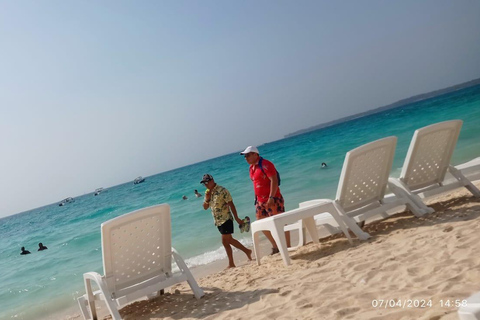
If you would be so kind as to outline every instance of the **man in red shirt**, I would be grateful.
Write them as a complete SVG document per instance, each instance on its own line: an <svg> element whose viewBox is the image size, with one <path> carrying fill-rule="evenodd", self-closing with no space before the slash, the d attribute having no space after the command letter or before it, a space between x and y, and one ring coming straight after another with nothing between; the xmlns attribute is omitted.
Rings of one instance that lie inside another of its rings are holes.
<svg viewBox="0 0 480 320"><path fill-rule="evenodd" d="M249 166L250 177L253 182L255 196L256 218L261 219L285 212L284 201L283 197L280 191L277 171L273 163L259 156L259 152L257 148L253 146L248 146L243 152L239 153L244 156ZM269 231L264 231L265 235L272 245L272 254L278 253L278 247ZM285 232L287 245L290 248L290 236L289 232Z"/></svg>

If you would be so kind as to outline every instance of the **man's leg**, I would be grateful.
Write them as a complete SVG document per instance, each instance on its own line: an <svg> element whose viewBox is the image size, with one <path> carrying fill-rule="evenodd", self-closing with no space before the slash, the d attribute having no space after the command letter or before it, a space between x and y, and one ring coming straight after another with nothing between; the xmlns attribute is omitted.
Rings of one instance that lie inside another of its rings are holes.
<svg viewBox="0 0 480 320"><path fill-rule="evenodd" d="M233 254L231 246L230 247L232 237L231 234L222 234L222 243L226 251L229 262L229 264L228 268L231 268L235 267L234 261L233 258Z"/></svg>
<svg viewBox="0 0 480 320"><path fill-rule="evenodd" d="M278 247L270 231L263 231L264 234L271 243L272 244L272 248L277 249L278 249ZM285 231L285 235L287 246L287 247L291 247L290 238L290 233L288 230L286 233Z"/></svg>
<svg viewBox="0 0 480 320"><path fill-rule="evenodd" d="M290 238L290 231L286 231L285 234L286 239L287 247L291 247Z"/></svg>
<svg viewBox="0 0 480 320"><path fill-rule="evenodd" d="M238 249L242 251L247 255L248 259L248 260L252 260L251 256L252 250L248 249L231 235L230 236L230 240L229 240L231 245L232 245Z"/></svg>
<svg viewBox="0 0 480 320"><path fill-rule="evenodd" d="M266 237L270 242L272 246L273 247L271 248L278 249L277 245L270 231L263 231L263 232Z"/></svg>

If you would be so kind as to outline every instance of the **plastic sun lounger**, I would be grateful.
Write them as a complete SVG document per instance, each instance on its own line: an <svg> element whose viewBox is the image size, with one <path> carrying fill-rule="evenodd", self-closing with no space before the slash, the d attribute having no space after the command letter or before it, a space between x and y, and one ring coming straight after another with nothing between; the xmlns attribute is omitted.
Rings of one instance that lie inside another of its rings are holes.
<svg viewBox="0 0 480 320"><path fill-rule="evenodd" d="M480 192L462 172L462 166L455 167L450 164L451 158L456 145L462 124L462 120L453 120L435 124L416 130L412 139L402 170L400 177L399 179L391 178L389 181L390 188L397 189L401 189L418 206L430 213L434 211L423 203L422 199L431 196L457 188L462 187L466 187L475 197L480 198ZM455 179L451 181L444 180L448 171ZM467 169L476 165L474 164L463 164L463 169Z"/></svg>
<svg viewBox="0 0 480 320"><path fill-rule="evenodd" d="M287 212L259 220L256 221L251 224L251 229L256 260L258 265L260 265L261 253L259 245L259 236L261 231L270 231L278 247L279 251L286 266L290 265L291 261L288 252L284 230L285 225L293 224L301 222L301 227L305 226L311 237L315 243L319 243L314 216L321 212L328 212L342 229L349 240L351 244L352 241L347 229L344 225L342 219L338 216L337 211L331 200L325 200L309 205L291 210Z"/></svg>
<svg viewBox="0 0 480 320"><path fill-rule="evenodd" d="M480 320L480 292L478 292L470 296L467 300L467 304L466 306L462 306L458 309L457 313L459 317L460 320Z"/></svg>
<svg viewBox="0 0 480 320"><path fill-rule="evenodd" d="M351 243L351 239L347 227L361 240L369 239L370 235L362 230L357 224L372 216L380 214L384 217L388 217L386 212L390 209L405 205L418 216L426 213L412 201L400 190L395 198L389 199L388 203L384 202L384 197L389 175L392 165L397 138L392 136L369 143L350 151L346 155L337 192L336 200L323 199L310 201L303 204L305 206L271 217L255 221L252 225L252 235L258 265L260 261L260 256L258 248L258 231L271 231L286 265L290 263L286 248L285 237L283 233L285 225L296 223L301 234L303 225L305 226L314 242L318 242L318 237L315 220L315 215L319 223L330 224L331 220L325 212L332 216ZM286 230L292 230L289 225ZM299 224L297 220L304 220Z"/></svg>
<svg viewBox="0 0 480 320"><path fill-rule="evenodd" d="M369 238L369 234L360 229L357 223L362 222L373 216L379 215L384 218L389 217L387 211L401 206L405 206L416 215L420 216L427 213L407 197L405 193L400 190L391 190L395 193L386 202L385 193L389 176L393 161L397 139L396 137L392 136L371 142L347 152L341 174L337 191L336 199L334 203L344 222L351 231L361 240L365 240Z"/></svg>
<svg viewBox="0 0 480 320"><path fill-rule="evenodd" d="M131 212L105 222L101 225L103 264L104 272L103 276L95 272L84 273L84 279L86 294L77 299L84 319L97 319L95 300L104 300L111 315L114 320L122 319L118 310L123 306L143 297L152 297L163 289L180 282L187 281L197 299L201 298L204 294L180 255L171 246L171 231L170 208L168 204L162 204ZM172 257L180 271L172 274ZM98 286L99 290L92 291L92 281Z"/></svg>

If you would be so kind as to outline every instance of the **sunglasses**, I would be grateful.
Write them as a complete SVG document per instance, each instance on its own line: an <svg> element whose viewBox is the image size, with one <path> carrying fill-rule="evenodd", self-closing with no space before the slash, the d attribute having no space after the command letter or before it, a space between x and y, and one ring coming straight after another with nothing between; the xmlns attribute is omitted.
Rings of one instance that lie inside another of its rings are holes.
<svg viewBox="0 0 480 320"><path fill-rule="evenodd" d="M247 158L251 156L252 154L253 153L248 153L243 156L246 158Z"/></svg>

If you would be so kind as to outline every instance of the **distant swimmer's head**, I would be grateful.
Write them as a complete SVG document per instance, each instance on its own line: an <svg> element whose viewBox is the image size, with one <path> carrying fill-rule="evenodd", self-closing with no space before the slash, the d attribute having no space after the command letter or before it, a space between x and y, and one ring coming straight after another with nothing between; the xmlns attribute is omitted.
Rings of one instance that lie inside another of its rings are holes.
<svg viewBox="0 0 480 320"><path fill-rule="evenodd" d="M214 183L215 184L213 176L209 174L204 174L201 181L199 182L202 184L208 189L211 189L212 187L212 183L214 187Z"/></svg>
<svg viewBox="0 0 480 320"><path fill-rule="evenodd" d="M47 247L42 244L44 243L39 243L39 245L38 243L39 247L38 251L40 251L48 249Z"/></svg>
<svg viewBox="0 0 480 320"><path fill-rule="evenodd" d="M31 253L27 250L25 250L25 247L22 247L21 249L21 253L19 254L24 255L29 254Z"/></svg>
<svg viewBox="0 0 480 320"><path fill-rule="evenodd" d="M251 165L257 163L259 159L259 153L258 149L254 146L248 146L245 150L240 153L242 156L243 154L248 164L249 163Z"/></svg>

